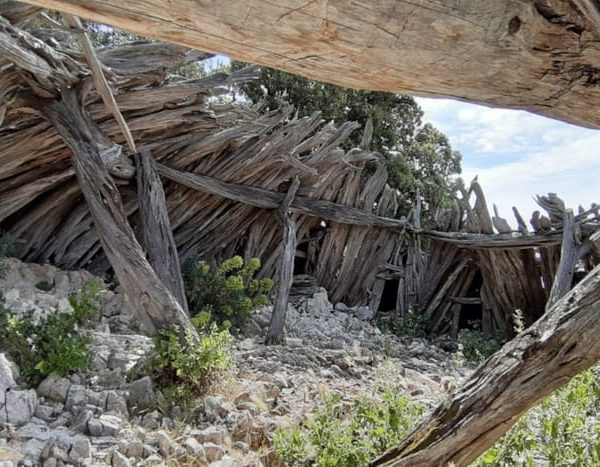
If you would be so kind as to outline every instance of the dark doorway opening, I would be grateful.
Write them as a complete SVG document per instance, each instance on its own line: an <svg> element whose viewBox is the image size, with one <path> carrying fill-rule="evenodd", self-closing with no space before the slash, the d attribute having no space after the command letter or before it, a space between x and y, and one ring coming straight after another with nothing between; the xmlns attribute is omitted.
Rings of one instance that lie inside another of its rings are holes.
<svg viewBox="0 0 600 467"><path fill-rule="evenodd" d="M399 283L399 279L394 279L388 280L385 283L380 302L378 311L388 312L389 311L394 311L396 307L397 296Z"/></svg>
<svg viewBox="0 0 600 467"><path fill-rule="evenodd" d="M459 329L480 329L483 316L482 303L477 303L475 304L462 304L459 325ZM481 273L479 270L474 277L465 295L466 298L481 298L481 289L483 285L483 278Z"/></svg>

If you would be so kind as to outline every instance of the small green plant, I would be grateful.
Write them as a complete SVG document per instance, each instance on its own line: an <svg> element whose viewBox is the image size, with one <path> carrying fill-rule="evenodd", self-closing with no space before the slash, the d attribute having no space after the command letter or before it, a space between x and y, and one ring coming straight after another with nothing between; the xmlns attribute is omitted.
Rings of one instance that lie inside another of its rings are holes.
<svg viewBox="0 0 600 467"><path fill-rule="evenodd" d="M90 338L80 332L79 327L98 317L98 297L102 289L101 280L95 280L86 284L77 295L69 299L74 311L70 313L61 313L47 316L35 323L31 316L15 316L0 305L0 339L3 349L20 368L23 379L30 384L36 385L46 376L54 372L61 376L65 376L88 365L91 358L89 348Z"/></svg>
<svg viewBox="0 0 600 467"><path fill-rule="evenodd" d="M423 414L423 406L410 402L397 388L381 388L377 397L362 395L350 403L344 403L339 396L326 396L312 418L302 427L298 426L277 430L274 439L274 448L282 464L286 466L305 466L350 467L366 465L371 460L396 444L412 430Z"/></svg>
<svg viewBox="0 0 600 467"><path fill-rule="evenodd" d="M459 347L460 351L466 360L477 363L481 363L499 350L504 344L506 340L503 336L499 335L488 337L482 332L476 329L461 329L458 335Z"/></svg>
<svg viewBox="0 0 600 467"><path fill-rule="evenodd" d="M523 466L545 465L558 466L568 465L585 466L600 465L600 424L598 420L600 413L600 382L598 378L598 369L590 369L574 378L566 387L555 392L529 411L490 449L476 462L476 466L489 466L498 467L518 465Z"/></svg>
<svg viewBox="0 0 600 467"><path fill-rule="evenodd" d="M268 294L274 285L270 278L260 279L251 279L261 265L259 258L253 258L246 266L241 256L235 256L212 268L206 261L192 261L184 266L184 278L187 300L193 316L203 312L203 316L210 316L220 324L240 326L253 309L268 304Z"/></svg>
<svg viewBox="0 0 600 467"><path fill-rule="evenodd" d="M389 332L398 336L402 336L418 338L425 338L429 336L427 329L427 320L423 315L419 314L412 310L409 310L405 315L392 317L380 322L380 326L384 331Z"/></svg>
<svg viewBox="0 0 600 467"><path fill-rule="evenodd" d="M212 386L214 382L222 379L230 370L232 363L231 359L233 338L227 329L219 329L215 323L206 324L199 329L200 341L196 342L189 333L182 337L180 330L177 326L170 327L160 332L155 339L155 348L153 353L144 364L142 370L150 373L163 392L169 409L178 406L188 415L194 411L194 403L198 396L202 394Z"/></svg>

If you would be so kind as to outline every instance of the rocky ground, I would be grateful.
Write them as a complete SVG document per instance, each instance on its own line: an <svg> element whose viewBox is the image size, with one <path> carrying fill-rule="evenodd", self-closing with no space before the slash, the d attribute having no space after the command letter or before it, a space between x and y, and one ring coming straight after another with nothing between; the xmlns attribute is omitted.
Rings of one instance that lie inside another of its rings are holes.
<svg viewBox="0 0 600 467"><path fill-rule="evenodd" d="M384 334L368 321L373 313L365 308L349 309L342 304L331 305L322 289L312 297L289 308L286 323L286 345L265 347L261 342L270 316L270 307L256 310L241 336L235 339L235 374L199 402L199 417L186 417L186 413L161 413L160 395L147 376L132 381L128 371L152 348L152 340L136 333L135 320L125 312L123 297L116 291L105 291L102 296L102 320L94 329L87 330L92 337L93 363L88 371L65 378L50 376L36 388L18 387L19 369L0 353L0 466L112 465L118 467L133 465L277 466L271 447L272 435L277 428L290 425L309 416L317 399L325 392L338 393L348 400L384 381L398 380L403 391L413 399L432 407L471 372L473 368L455 364L447 342L434 343L419 339L406 339ZM10 258L0 285L7 308L16 313L31 312L34 317L71 310L67 297L77 291L93 276L83 271L64 272L48 265L25 264Z"/></svg>

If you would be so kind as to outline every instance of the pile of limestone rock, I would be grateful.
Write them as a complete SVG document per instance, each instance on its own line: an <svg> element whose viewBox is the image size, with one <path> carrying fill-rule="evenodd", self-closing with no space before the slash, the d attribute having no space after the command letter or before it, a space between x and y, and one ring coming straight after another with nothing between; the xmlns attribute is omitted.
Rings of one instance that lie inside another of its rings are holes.
<svg viewBox="0 0 600 467"><path fill-rule="evenodd" d="M270 306L257 310L235 342L235 374L198 402L199 409L192 416L179 408L165 413L162 396L148 376L132 379L129 371L153 348L152 340L136 333L135 320L127 314L122 296L116 290L102 293L102 318L94 329L84 330L91 335L93 361L90 368L66 378L50 375L36 388L19 387L19 369L6 358L0 342L0 467L16 466L99 465L163 465L176 461L186 465L243 466L279 465L271 446L276 429L296 424L310 415L323 392L337 393L348 400L380 383L392 380L410 397L432 407L473 369L455 364L450 353L425 340L399 338L384 334L368 321L374 314L365 308L350 309L341 304L331 306L323 289L288 311L286 321L286 345L265 347L262 342L271 311ZM52 313L70 311L68 297L94 277L83 271L62 271L49 265L26 264L10 258L6 262L0 285L6 308L17 314L27 313L34 318Z"/></svg>

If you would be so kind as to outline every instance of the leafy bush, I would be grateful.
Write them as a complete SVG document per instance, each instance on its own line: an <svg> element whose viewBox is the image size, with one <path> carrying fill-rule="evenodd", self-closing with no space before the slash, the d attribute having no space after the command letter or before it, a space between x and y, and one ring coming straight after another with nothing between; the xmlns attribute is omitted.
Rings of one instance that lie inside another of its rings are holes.
<svg viewBox="0 0 600 467"><path fill-rule="evenodd" d="M506 341L504 337L500 335L489 337L482 332L477 330L461 329L458 334L459 348L459 352L461 352L465 359L477 363L482 362L498 351Z"/></svg>
<svg viewBox="0 0 600 467"><path fill-rule="evenodd" d="M198 396L204 393L214 382L219 380L230 371L232 363L231 357L233 338L227 329L219 330L215 323L210 323L198 328L200 340L197 344L189 333L182 338L180 330L177 326L173 326L160 332L155 339L155 348L153 353L142 365L141 372L151 376L162 390L168 410L178 405L184 414L193 415L194 409L193 405Z"/></svg>
<svg viewBox="0 0 600 467"><path fill-rule="evenodd" d="M404 336L418 338L426 338L429 334L427 330L427 321L425 317L411 310L403 316L396 316L380 322L380 326L384 331L389 332L398 336Z"/></svg>
<svg viewBox="0 0 600 467"><path fill-rule="evenodd" d="M98 296L102 290L102 284L100 280L94 280L86 284L81 290L78 296L70 297L69 300L74 309L73 313L62 313L50 315L34 323L31 316L21 317L12 314L0 305L0 339L3 349L20 368L22 377L30 384L35 385L52 372L65 376L78 369L86 367L90 361L91 355L89 349L90 338L80 333L78 327L89 322L98 316Z"/></svg>
<svg viewBox="0 0 600 467"><path fill-rule="evenodd" d="M491 448L477 461L476 466L494 466L498 467L518 465L522 466L545 465L557 466L570 465L585 466L600 465L600 423L598 419L600 412L600 382L598 378L598 369L591 369L574 378L566 387L555 392L529 411Z"/></svg>
<svg viewBox="0 0 600 467"><path fill-rule="evenodd" d="M213 317L219 324L230 323L236 326L240 326L253 309L268 304L267 295L274 285L271 279L252 279L255 272L260 268L261 264L259 258L253 258L247 266L239 255L227 260L216 267L212 267L205 261L193 261L186 264L184 268L184 278L187 300L193 316L202 313Z"/></svg>
<svg viewBox="0 0 600 467"><path fill-rule="evenodd" d="M312 418L302 427L295 427L277 430L274 439L274 448L282 464L288 466L306 466L349 467L366 465L371 460L397 444L412 430L423 414L423 407L410 401L395 388L386 387L377 398L363 396L359 397L350 404L344 404L338 395L326 397Z"/></svg>

